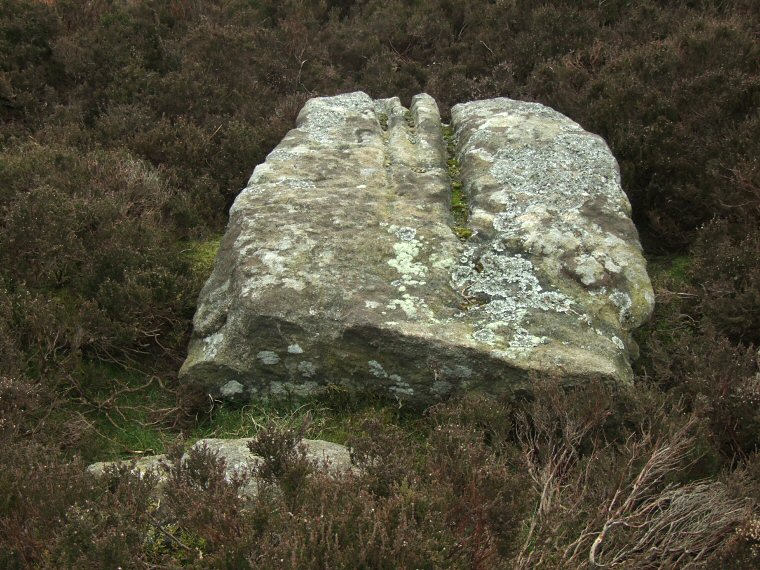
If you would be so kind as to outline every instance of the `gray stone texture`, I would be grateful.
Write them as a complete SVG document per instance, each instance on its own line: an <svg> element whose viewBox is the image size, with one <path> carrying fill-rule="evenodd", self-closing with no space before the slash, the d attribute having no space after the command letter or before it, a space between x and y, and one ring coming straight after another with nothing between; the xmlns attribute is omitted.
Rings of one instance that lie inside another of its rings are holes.
<svg viewBox="0 0 760 570"><path fill-rule="evenodd" d="M255 478L249 478L262 460L262 458L251 453L247 446L254 438L224 439L209 438L196 441L192 448L206 448L225 462L225 474L228 481L240 474L247 479L241 490L241 495L250 497L256 494L257 487ZM352 469L349 450L342 445L320 440L302 439L301 443L304 447L307 459L318 467L331 473L338 474ZM88 472L100 477L112 466L129 466L134 471L141 474L150 473L156 476L159 492L163 487L168 477L168 460L166 455L145 456L137 459L94 463L88 467ZM188 455L184 454L183 462Z"/></svg>
<svg viewBox="0 0 760 570"><path fill-rule="evenodd" d="M630 361L638 351L629 333L650 317L654 298L617 165L604 141L548 107L501 98L458 105L451 110L463 188L470 204L472 237L463 243L453 234L446 152L437 105L428 95L415 96L408 111L395 99L373 100L363 92L308 100L295 127L256 170L230 211L230 221L211 275L200 296L188 357L180 372L182 382L202 385L212 396L232 400L264 399L318 394L336 385L352 391L369 390L416 405L426 405L459 391L480 391L497 394L529 389L533 374L551 375L570 385L600 378L614 385L632 380Z"/></svg>

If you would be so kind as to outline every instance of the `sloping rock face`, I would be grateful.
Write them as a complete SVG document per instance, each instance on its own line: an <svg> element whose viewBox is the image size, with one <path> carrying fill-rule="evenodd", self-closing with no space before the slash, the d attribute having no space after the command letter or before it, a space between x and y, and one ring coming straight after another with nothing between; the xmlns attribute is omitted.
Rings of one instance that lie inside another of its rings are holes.
<svg viewBox="0 0 760 570"><path fill-rule="evenodd" d="M616 163L604 141L548 107L501 98L458 105L453 108L454 156L448 156L437 105L428 95L415 96L408 111L395 99L373 100L363 92L309 100L299 115L296 126L256 170L230 211L230 221L211 276L200 295L188 357L180 372L182 382L200 385L215 397L243 400L312 395L335 385L358 391L370 390L422 406L459 391L482 391L495 394L529 389L532 374L551 374L572 385L598 378L616 384L631 381L630 360L637 352L629 333L650 317L654 298ZM469 240L458 240L451 211L452 172L461 172L461 188L469 203Z"/></svg>

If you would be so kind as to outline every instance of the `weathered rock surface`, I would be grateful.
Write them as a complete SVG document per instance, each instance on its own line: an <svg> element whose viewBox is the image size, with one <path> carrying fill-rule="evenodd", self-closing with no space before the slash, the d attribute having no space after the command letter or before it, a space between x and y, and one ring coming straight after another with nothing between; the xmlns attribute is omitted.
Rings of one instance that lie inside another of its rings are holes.
<svg viewBox="0 0 760 570"><path fill-rule="evenodd" d="M206 448L215 453L217 457L224 460L226 477L229 481L237 474L250 475L258 464L262 461L261 457L252 454L248 448L248 444L254 438L224 439L209 438L198 440L192 448ZM319 467L334 473L341 473L352 469L349 450L344 446L326 441L305 439L301 441L306 451L307 458ZM142 474L150 472L156 475L159 487L165 483L168 472L168 460L166 455L161 454L130 460L94 463L87 468L90 473L100 476L111 466L131 466L134 471ZM256 479L251 479L241 489L241 495L252 496L256 491Z"/></svg>
<svg viewBox="0 0 760 570"><path fill-rule="evenodd" d="M653 295L627 199L621 189L617 165L604 141L555 111L537 104L498 99L456 105L451 112L463 188L470 204L472 237L462 243L452 231L451 183L437 105L428 95L416 95L408 112L397 99L373 100L362 92L309 100L298 117L296 126L256 170L230 211L230 221L212 274L200 296L188 358L180 371L182 382L199 384L215 397L244 400L319 393L332 383L353 390L370 389L423 406L458 391L507 392L529 388L531 373L556 375L569 384L600 378L614 384L631 380L630 360L637 352L629 333L648 319L653 307Z"/></svg>

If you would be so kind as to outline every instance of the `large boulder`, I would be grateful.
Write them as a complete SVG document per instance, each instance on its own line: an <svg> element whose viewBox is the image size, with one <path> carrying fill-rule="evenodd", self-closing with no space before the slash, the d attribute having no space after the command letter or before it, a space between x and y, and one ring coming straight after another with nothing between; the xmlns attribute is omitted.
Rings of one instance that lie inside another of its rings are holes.
<svg viewBox="0 0 760 570"><path fill-rule="evenodd" d="M396 99L373 100L363 92L308 100L295 127L256 170L230 210L230 221L212 273L200 296L188 357L180 372L182 383L199 385L214 397L245 400L317 394L335 385L354 391L369 390L422 406L459 391L483 391L496 394L528 389L533 374L552 375L571 385L599 378L615 385L632 380L631 361L637 351L630 332L649 318L654 296L615 160L604 141L548 107L502 98L456 105L452 110L452 134L445 140L437 105L428 95L417 95L408 111Z"/></svg>

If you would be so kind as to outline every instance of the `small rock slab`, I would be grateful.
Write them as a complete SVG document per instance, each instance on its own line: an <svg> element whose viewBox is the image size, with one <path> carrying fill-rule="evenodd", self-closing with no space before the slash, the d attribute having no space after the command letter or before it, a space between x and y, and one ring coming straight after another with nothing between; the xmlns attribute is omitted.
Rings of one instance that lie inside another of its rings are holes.
<svg viewBox="0 0 760 570"><path fill-rule="evenodd" d="M225 476L229 481L237 474L250 475L263 458L250 452L248 445L254 438L223 439L214 438L205 438L197 441L191 448L198 449L206 448L225 461ZM301 444L305 447L307 459L315 463L318 467L337 474L353 469L348 448L342 445L321 440L302 439ZM151 473L157 476L159 486L165 483L168 470L168 460L165 454L141 457L136 459L94 463L87 467L87 471L97 476L103 475L109 467L129 466L135 472L142 474ZM241 495L252 496L256 491L255 479L247 482L241 490ZM183 457L183 462L187 456L187 452Z"/></svg>
<svg viewBox="0 0 760 570"><path fill-rule="evenodd" d="M296 126L256 170L230 211L230 221L212 273L200 296L188 356L179 374L183 383L199 385L214 397L240 401L320 394L334 385L353 391L371 390L421 407L463 390L497 394L529 389L532 374L553 375L571 385L599 378L615 385L632 380L631 361L638 351L629 333L649 318L655 301L616 162L604 141L548 107L501 98L458 105L451 110L456 139L456 157L447 157L437 105L428 95L417 95L408 111L395 99L374 100L362 92L309 100L298 117ZM463 188L469 202L472 237L464 243L454 234L447 160L459 161Z"/></svg>

